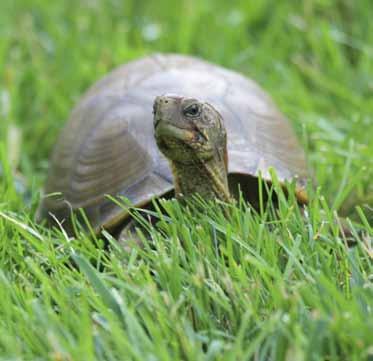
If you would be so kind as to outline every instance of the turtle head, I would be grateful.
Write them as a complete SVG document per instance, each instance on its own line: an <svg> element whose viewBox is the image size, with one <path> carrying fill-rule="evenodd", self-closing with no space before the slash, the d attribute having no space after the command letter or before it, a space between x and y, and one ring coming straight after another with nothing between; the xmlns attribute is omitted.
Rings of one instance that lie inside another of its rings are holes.
<svg viewBox="0 0 373 361"><path fill-rule="evenodd" d="M230 201L227 178L227 136L221 115L214 107L207 103L193 98L169 95L156 97L154 104L154 129L156 142L160 150L170 161L174 176L175 191L177 196L184 196L197 193L207 199L219 198L225 201Z"/></svg>
<svg viewBox="0 0 373 361"><path fill-rule="evenodd" d="M226 131L223 125L222 117L216 109L209 104L193 98L169 95L165 95L156 97L153 108L154 118L155 137L158 146L161 151L169 160L185 164L190 163L203 162L217 157L221 159L226 163L226 151L227 143Z"/></svg>

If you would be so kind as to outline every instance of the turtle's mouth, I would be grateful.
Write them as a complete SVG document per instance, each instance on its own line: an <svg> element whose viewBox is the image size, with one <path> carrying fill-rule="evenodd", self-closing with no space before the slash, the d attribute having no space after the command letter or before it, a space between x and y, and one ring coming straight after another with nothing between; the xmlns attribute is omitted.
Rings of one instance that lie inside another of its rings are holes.
<svg viewBox="0 0 373 361"><path fill-rule="evenodd" d="M195 132L191 130L183 128L178 127L172 124L167 122L163 122L159 119L156 119L154 124L155 130L155 136L156 140L162 142L173 141L177 140L189 143L195 139Z"/></svg>
<svg viewBox="0 0 373 361"><path fill-rule="evenodd" d="M154 129L156 129L159 124L161 120L161 117L157 116L156 113L155 107L153 108L154 124Z"/></svg>
<svg viewBox="0 0 373 361"><path fill-rule="evenodd" d="M168 160L176 160L189 163L195 161L195 151L193 150L193 146L195 138L195 132L184 128L181 128L167 122L160 121L155 128L155 139L159 149Z"/></svg>

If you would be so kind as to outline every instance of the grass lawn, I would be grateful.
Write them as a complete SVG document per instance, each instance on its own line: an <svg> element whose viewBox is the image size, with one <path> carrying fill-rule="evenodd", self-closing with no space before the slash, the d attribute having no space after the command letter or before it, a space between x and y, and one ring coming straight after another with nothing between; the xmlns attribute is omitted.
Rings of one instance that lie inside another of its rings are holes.
<svg viewBox="0 0 373 361"><path fill-rule="evenodd" d="M0 4L0 360L221 360L373 360L373 182L373 29L371 0L237 1L212 0L158 1L84 0L80 1L2 0ZM311 200L304 218L293 200L281 197L277 218L271 206L259 215L243 204L231 205L229 225L218 205L211 204L185 211L176 201L163 202L158 227L152 231L152 245L126 254L108 234L93 238L82 233L75 239L69 239L61 232L44 230L33 221L48 164L48 156L71 108L87 87L117 65L155 51L193 54L241 72L254 79L271 94L278 106L290 119L306 151L317 185L310 193ZM349 218L358 246L346 248L334 222L337 213Z"/></svg>

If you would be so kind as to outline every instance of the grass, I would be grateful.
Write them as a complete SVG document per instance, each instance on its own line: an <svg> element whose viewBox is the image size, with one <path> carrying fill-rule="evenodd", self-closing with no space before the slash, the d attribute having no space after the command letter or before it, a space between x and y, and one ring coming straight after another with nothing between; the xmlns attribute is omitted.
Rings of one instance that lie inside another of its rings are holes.
<svg viewBox="0 0 373 361"><path fill-rule="evenodd" d="M373 188L373 145L371 141L373 126L373 24L370 20L370 0L355 2L331 0L237 2L211 1L156 2L3 0L0 5L0 359L103 360L247 360L373 360L373 278L372 254ZM187 210L174 201L161 202L158 226L151 233L152 245L126 254L107 233L93 240L82 232L76 239L67 239L62 232L42 229L33 221L47 167L50 150L73 105L88 86L119 64L155 51L190 53L239 71L253 78L269 92L281 109L292 121L306 151L318 185L311 193L311 202L304 218L292 199L281 198L276 218L272 207L257 214L244 204L231 205L228 225L220 206L209 204L202 207L193 202ZM359 245L353 248L346 247L334 221L338 213L353 220L353 230L362 229L362 234L354 233Z"/></svg>

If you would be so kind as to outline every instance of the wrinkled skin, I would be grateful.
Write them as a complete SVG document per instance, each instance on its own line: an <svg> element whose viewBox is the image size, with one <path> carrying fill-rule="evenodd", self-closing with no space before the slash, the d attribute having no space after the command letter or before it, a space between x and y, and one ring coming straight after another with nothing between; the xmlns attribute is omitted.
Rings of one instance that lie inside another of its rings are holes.
<svg viewBox="0 0 373 361"><path fill-rule="evenodd" d="M198 194L205 199L220 199L227 202L231 199L228 186L227 166L227 136L221 115L208 103L204 103L192 98L169 95L157 96L153 104L155 139L160 150L170 162L174 178L175 193L177 197L182 197Z"/></svg>

